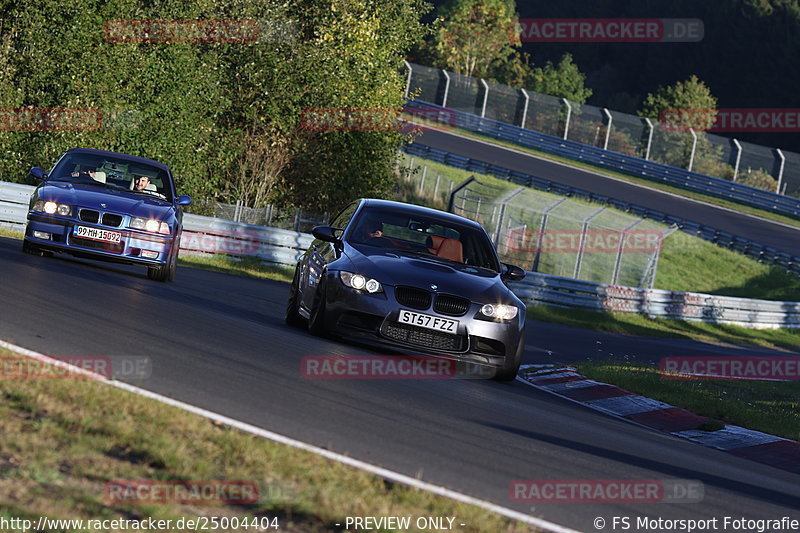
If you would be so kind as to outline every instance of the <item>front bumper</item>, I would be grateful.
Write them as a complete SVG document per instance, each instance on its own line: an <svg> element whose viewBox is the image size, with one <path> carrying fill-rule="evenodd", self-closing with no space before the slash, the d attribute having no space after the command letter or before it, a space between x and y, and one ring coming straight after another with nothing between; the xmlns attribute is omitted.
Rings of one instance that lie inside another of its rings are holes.
<svg viewBox="0 0 800 533"><path fill-rule="evenodd" d="M158 266L166 264L172 250L174 239L172 235L160 235L134 230L124 227L111 227L79 221L69 217L60 217L56 215L49 215L31 211L28 215L28 221L25 233L25 240L39 249L55 252L61 252L119 263L138 264L149 266ZM74 226L83 226L121 233L119 244L77 237L73 231ZM49 234L49 239L38 236L44 233Z"/></svg>
<svg viewBox="0 0 800 533"><path fill-rule="evenodd" d="M400 304L395 297L395 287L383 285L384 292L371 294L346 287L338 279L337 273L329 273L326 285L326 329L342 336L357 338L418 352L491 367L503 367L516 358L519 343L523 341L524 313L520 313L514 320L499 322L475 318L478 314L481 304L471 303L465 313L459 316L448 315L436 312L432 305L425 309L413 308ZM458 321L456 335L426 328L400 323L398 319L402 309L433 316Z"/></svg>

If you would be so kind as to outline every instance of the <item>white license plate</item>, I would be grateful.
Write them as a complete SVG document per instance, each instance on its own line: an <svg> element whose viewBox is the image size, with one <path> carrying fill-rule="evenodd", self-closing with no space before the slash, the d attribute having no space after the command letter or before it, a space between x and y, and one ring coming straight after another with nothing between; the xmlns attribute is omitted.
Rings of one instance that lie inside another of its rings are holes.
<svg viewBox="0 0 800 533"><path fill-rule="evenodd" d="M73 232L73 234L77 237L94 240L113 243L120 243L121 239L121 234L122 233L95 228L82 226L75 226Z"/></svg>
<svg viewBox="0 0 800 533"><path fill-rule="evenodd" d="M457 333L458 321L405 310L401 310L399 314L399 322L418 326L430 329L456 334Z"/></svg>

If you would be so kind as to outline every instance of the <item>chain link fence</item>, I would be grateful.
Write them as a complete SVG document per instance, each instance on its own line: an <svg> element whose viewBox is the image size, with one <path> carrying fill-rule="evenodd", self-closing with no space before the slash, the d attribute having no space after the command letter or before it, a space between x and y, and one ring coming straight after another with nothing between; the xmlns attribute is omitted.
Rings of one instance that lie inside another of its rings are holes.
<svg viewBox="0 0 800 533"><path fill-rule="evenodd" d="M800 197L800 154L739 141L728 137L700 131L676 131L676 127L637 116L499 84L421 65L407 63L408 73L407 97L515 125L528 129L646 159L784 194Z"/></svg>
<svg viewBox="0 0 800 533"><path fill-rule="evenodd" d="M280 209L270 204L263 208L255 208L247 207L240 201L235 204L226 204L206 199L194 202L186 211L190 213L228 220L248 224L305 232L309 232L313 226L327 224L330 218L330 213L318 213L294 209Z"/></svg>
<svg viewBox="0 0 800 533"><path fill-rule="evenodd" d="M648 288L652 287L655 279L659 254L664 238L676 230L611 208L588 204L546 193L520 187L493 185L473 180L464 186L455 190L451 200L452 212L480 222L491 235L502 261L519 265L528 270L600 283Z"/></svg>

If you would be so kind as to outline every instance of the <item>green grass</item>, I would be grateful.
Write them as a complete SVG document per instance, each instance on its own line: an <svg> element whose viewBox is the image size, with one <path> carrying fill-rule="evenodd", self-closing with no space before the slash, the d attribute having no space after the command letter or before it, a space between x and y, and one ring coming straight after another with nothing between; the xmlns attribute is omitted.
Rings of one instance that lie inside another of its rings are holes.
<svg viewBox="0 0 800 533"><path fill-rule="evenodd" d="M441 129L452 131L461 135L534 155L541 158L566 164L573 167L591 171L600 174L624 180L629 182L696 200L771 220L800 228L800 220L736 202L662 183L620 172L536 150L507 141L497 139L467 130L450 127L442 127Z"/></svg>
<svg viewBox="0 0 800 533"><path fill-rule="evenodd" d="M738 380L665 379L656 367L638 363L611 361L578 362L574 365L579 373L597 381L613 384L630 391L727 423L791 439L800 440L800 381L781 382Z"/></svg>
<svg viewBox="0 0 800 533"><path fill-rule="evenodd" d="M257 278L291 282L294 272L291 267L266 263L256 257L238 257L223 255L198 255L181 253L178 258L178 265L218 272Z"/></svg>
<svg viewBox="0 0 800 533"><path fill-rule="evenodd" d="M784 328L780 329L754 329L731 325L657 318L651 318L634 313L597 312L588 310L563 308L545 305L528 305L527 316L533 320L562 324L570 326L607 332L643 336L655 336L687 339L715 343L725 343L796 349L800 348L800 330Z"/></svg>
<svg viewBox="0 0 800 533"><path fill-rule="evenodd" d="M207 516L249 518L262 516L279 518L280 531L319 532L340 531L345 516L455 516L465 532L529 532L529 527L482 509L401 485L307 452L253 436L172 407L95 381L81 380L77 387L73 379L39 379L0 379L0 517L36 520L40 515L55 519L173 519ZM230 480L253 482L258 488L258 501L244 504L106 503L103 489L110 480L155 480L159 481ZM0 368L20 357L0 348Z"/></svg>

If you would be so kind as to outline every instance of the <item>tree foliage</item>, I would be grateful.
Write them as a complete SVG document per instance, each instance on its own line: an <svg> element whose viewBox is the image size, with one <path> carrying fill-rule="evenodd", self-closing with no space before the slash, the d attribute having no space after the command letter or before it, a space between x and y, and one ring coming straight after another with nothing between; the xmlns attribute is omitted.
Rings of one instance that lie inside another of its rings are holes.
<svg viewBox="0 0 800 533"><path fill-rule="evenodd" d="M418 18L427 9L421 0L202 0L195 2L132 0L112 0L107 3L78 0L68 5L58 0L43 0L33 3L4 2L0 36L0 109L78 108L100 110L103 120L101 128L84 130L0 131L0 171L3 179L21 180L30 166L49 167L61 152L75 146L96 147L154 158L172 166L180 188L194 195L247 200L251 205L271 201L313 209L334 209L359 195L385 193L402 133L390 128L366 131L310 131L301 126L305 111L316 108L370 108L396 110L403 104L404 76L399 72L408 47L424 32ZM239 42L223 39L202 41L116 42L105 31L111 21L158 21L212 20L257 21L258 39Z"/></svg>
<svg viewBox="0 0 800 533"><path fill-rule="evenodd" d="M583 104L592 94L592 89L585 87L585 76L574 62L571 54L566 53L556 65L549 61L542 67L533 68L529 76L529 86L537 92L560 97Z"/></svg>
<svg viewBox="0 0 800 533"><path fill-rule="evenodd" d="M716 118L717 100L712 94L709 88L693 74L688 80L676 82L673 86L659 87L655 93L648 94L644 100L640 115L648 118L660 120L676 130L686 131L690 128L696 131L706 131L712 127Z"/></svg>

